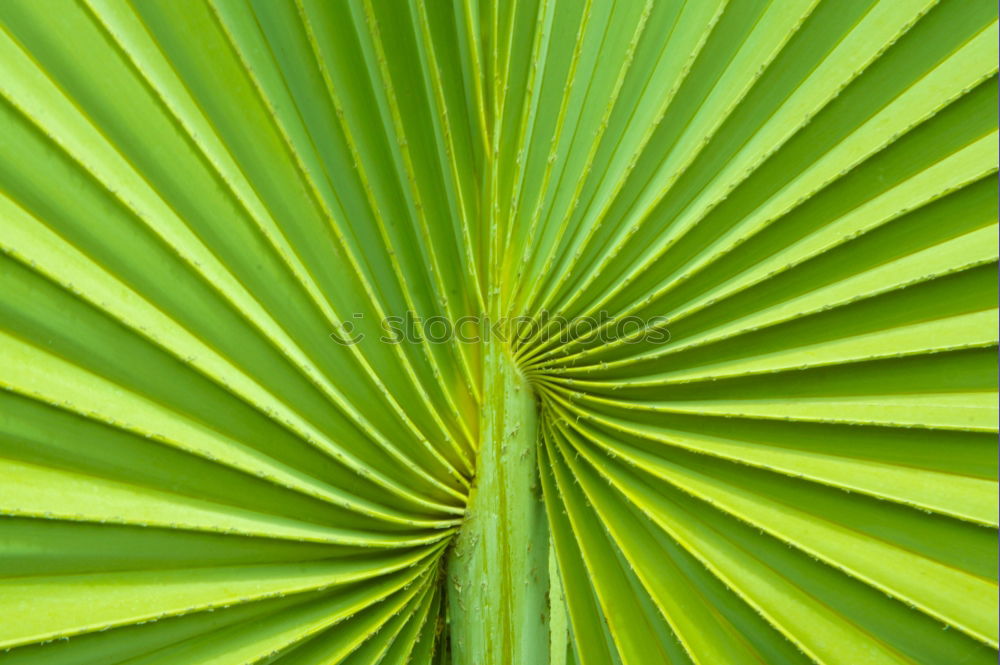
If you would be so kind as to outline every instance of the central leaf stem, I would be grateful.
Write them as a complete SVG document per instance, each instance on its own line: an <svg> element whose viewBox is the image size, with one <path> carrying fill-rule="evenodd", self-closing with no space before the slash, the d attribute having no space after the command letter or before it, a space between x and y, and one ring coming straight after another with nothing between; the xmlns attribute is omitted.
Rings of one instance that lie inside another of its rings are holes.
<svg viewBox="0 0 1000 665"><path fill-rule="evenodd" d="M467 509L465 521L452 549L448 569L448 590L452 657L454 665L545 665L549 656L548 559L549 553L548 530L541 494L537 464L538 417L535 396L503 344L491 341L485 348L484 397L480 426L481 440L477 455L476 478Z"/></svg>

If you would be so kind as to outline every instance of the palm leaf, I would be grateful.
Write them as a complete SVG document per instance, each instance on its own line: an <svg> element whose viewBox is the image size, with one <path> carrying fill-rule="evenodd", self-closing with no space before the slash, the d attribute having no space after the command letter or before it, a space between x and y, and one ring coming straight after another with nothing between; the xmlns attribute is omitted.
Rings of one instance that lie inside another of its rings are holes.
<svg viewBox="0 0 1000 665"><path fill-rule="evenodd" d="M997 658L996 346L997 342L997 5L983 0L453 0L6 0L0 4L0 381L0 662L42 664L464 664L991 663Z"/></svg>

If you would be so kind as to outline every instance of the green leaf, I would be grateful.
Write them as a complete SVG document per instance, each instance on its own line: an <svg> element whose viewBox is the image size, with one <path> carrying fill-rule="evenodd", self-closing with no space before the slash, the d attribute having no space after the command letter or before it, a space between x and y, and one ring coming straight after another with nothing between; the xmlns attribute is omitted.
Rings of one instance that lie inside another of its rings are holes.
<svg viewBox="0 0 1000 665"><path fill-rule="evenodd" d="M0 663L43 665L319 665L540 665L990 663L997 661L997 208L998 22L995 2L967 0L4 0L0 5L0 649Z"/></svg>

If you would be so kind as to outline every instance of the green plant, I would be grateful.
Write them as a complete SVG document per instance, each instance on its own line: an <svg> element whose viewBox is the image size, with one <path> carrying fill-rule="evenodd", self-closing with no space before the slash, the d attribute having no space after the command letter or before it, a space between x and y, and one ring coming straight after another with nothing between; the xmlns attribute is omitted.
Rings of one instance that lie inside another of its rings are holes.
<svg viewBox="0 0 1000 665"><path fill-rule="evenodd" d="M997 5L986 0L2 0L0 9L0 525L0 649L0 663L58 665L280 663L519 665L994 663L997 656L996 479Z"/></svg>

